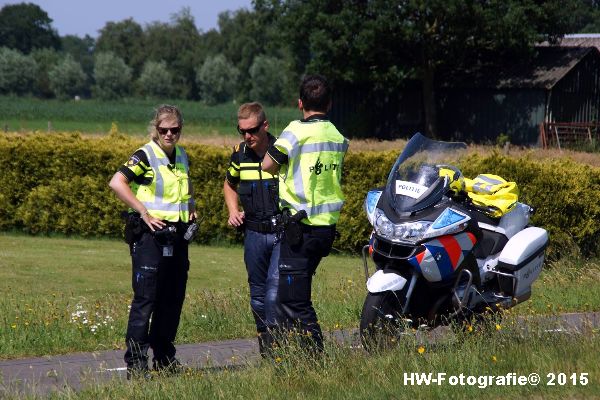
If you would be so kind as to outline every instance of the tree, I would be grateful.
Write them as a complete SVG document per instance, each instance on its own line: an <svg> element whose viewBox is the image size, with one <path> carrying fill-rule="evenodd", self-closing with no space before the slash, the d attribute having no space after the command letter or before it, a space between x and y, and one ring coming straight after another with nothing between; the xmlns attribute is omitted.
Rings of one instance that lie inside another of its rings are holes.
<svg viewBox="0 0 600 400"><path fill-rule="evenodd" d="M540 2L529 0L492 0L484 2L465 2L461 0L413 0L402 2L402 7L394 7L382 0L375 0L371 5L371 11L379 11L374 21L377 40L395 40L394 45L400 47L399 55L408 60L416 75L422 82L425 116L425 132L432 136L437 136L435 87L440 81L450 79L458 70L472 74L482 67L510 63L516 60L528 60L534 53L534 45L541 40L553 41L568 31L573 22L568 9L576 0L555 0ZM385 29L377 29L385 22Z"/></svg>
<svg viewBox="0 0 600 400"><path fill-rule="evenodd" d="M155 61L166 61L168 69L172 72L174 93L178 98L196 98L198 91L196 84L196 70L203 60L200 51L202 47L202 42L189 8L183 8L180 12L172 15L170 23L154 23L146 27L145 36L145 46L147 59Z"/></svg>
<svg viewBox="0 0 600 400"><path fill-rule="evenodd" d="M254 11L242 9L232 12L226 12L219 14L218 23L221 40L215 43L219 47L214 47L208 52L212 55L223 54L239 70L240 74L238 86L238 98L243 101L253 98L251 94L252 84L250 75L250 69L257 55L265 55L283 60L286 65L292 63L289 50L290 46L282 36L276 23L280 18L280 14L283 10L279 2L275 1L268 3L264 1L254 1ZM295 72L295 69L287 68L287 72ZM294 74L293 81L298 77Z"/></svg>
<svg viewBox="0 0 600 400"><path fill-rule="evenodd" d="M452 0L373 0L367 1L345 0L288 0L282 2L284 9L278 25L291 47L297 70L320 72L339 82L365 82L377 89L394 91L409 77L421 81L424 103L426 131L431 137L436 135L435 88L440 82L440 72L450 78L455 71L473 70L486 64L504 62L512 58L524 58L532 55L534 44L543 39L555 39L573 26L573 17L568 13L578 0L498 0L476 1Z"/></svg>
<svg viewBox="0 0 600 400"><path fill-rule="evenodd" d="M215 104L225 102L233 99L235 92L237 80L240 72L222 55L207 58L202 67L198 70L196 80L200 90L200 98L210 104Z"/></svg>
<svg viewBox="0 0 600 400"><path fill-rule="evenodd" d="M68 54L72 56L74 60L80 63L83 70L87 76L91 77L93 73L94 62L95 40L89 34L82 38L74 35L67 35L62 37L61 38L62 50L64 54Z"/></svg>
<svg viewBox="0 0 600 400"><path fill-rule="evenodd" d="M37 5L30 3L21 3L19 4L5 5L0 11L0 47L3 46L18 50L25 54L29 54L33 49L40 48L49 48L60 49L60 42L58 34L51 26L52 20L45 11Z"/></svg>
<svg viewBox="0 0 600 400"><path fill-rule="evenodd" d="M371 69L380 53L378 44L373 41L373 26L367 22L372 18L367 11L367 2L352 0L333 1L329 0L289 0L283 2L282 17L278 19L278 27L284 42L289 44L296 69L299 75L309 72L319 72L333 81L354 82L371 81Z"/></svg>
<svg viewBox="0 0 600 400"><path fill-rule="evenodd" d="M138 93L148 98L167 98L173 95L173 79L172 75L168 69L165 61L156 62L154 61L147 61L144 66L140 78L136 81Z"/></svg>
<svg viewBox="0 0 600 400"><path fill-rule="evenodd" d="M141 26L131 18L118 22L109 22L100 30L100 34L96 42L96 52L110 52L124 60L125 63L132 68L135 75L139 74L144 63L146 56L144 48L144 33Z"/></svg>
<svg viewBox="0 0 600 400"><path fill-rule="evenodd" d="M600 1L596 0L581 0L578 4L577 8L571 10L575 20L575 28L572 33L595 33L600 32Z"/></svg>
<svg viewBox="0 0 600 400"><path fill-rule="evenodd" d="M257 55L254 59L249 71L251 85L250 98L254 100L263 102L270 105L282 104L287 99L292 96L289 92L289 78L288 69L283 60L263 55Z"/></svg>
<svg viewBox="0 0 600 400"><path fill-rule="evenodd" d="M52 97L53 92L50 86L49 71L57 64L61 61L62 57L58 51L50 48L45 48L41 49L34 49L29 55L35 60L37 67L35 90L35 95L43 97Z"/></svg>
<svg viewBox="0 0 600 400"><path fill-rule="evenodd" d="M212 55L222 54L235 65L240 73L238 88L242 99L249 97L251 87L249 75L249 69L256 55L264 52L263 45L266 44L264 35L258 29L258 21L255 22L256 14L243 9L232 12L228 11L219 14L218 20L218 24L222 40L222 47L218 52Z"/></svg>
<svg viewBox="0 0 600 400"><path fill-rule="evenodd" d="M109 100L123 97L129 93L129 84L132 76L131 69L122 59L109 52L110 53L98 53L95 58L94 74L95 84L92 90L94 97L104 100Z"/></svg>
<svg viewBox="0 0 600 400"><path fill-rule="evenodd" d="M48 74L50 82L50 86L57 98L65 100L81 94L85 87L87 78L81 66L81 64L74 60L71 55L66 55L62 61L52 68L50 70Z"/></svg>
<svg viewBox="0 0 600 400"><path fill-rule="evenodd" d="M37 65L34 59L28 55L24 55L18 51L4 47L0 47L0 94L14 94L19 95L33 93L37 70Z"/></svg>

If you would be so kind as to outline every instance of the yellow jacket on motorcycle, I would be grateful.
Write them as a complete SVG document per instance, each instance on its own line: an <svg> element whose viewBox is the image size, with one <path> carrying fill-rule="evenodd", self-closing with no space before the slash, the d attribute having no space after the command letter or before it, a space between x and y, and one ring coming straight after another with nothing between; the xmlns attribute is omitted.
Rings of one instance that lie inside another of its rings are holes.
<svg viewBox="0 0 600 400"><path fill-rule="evenodd" d="M469 197L475 205L484 208L493 217L500 217L513 209L518 201L519 191L516 182L509 182L499 176L491 174L481 174L473 179L464 178L465 188Z"/></svg>

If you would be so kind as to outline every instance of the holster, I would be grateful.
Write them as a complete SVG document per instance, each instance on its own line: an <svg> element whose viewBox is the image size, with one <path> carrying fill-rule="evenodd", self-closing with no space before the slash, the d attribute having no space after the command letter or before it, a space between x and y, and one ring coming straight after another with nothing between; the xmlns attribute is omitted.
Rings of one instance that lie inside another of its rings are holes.
<svg viewBox="0 0 600 400"><path fill-rule="evenodd" d="M129 213L126 218L124 233L124 239L127 244L131 245L135 242L139 240L144 232L146 225L142 218L137 214Z"/></svg>
<svg viewBox="0 0 600 400"><path fill-rule="evenodd" d="M286 240L290 246L295 246L302 243L303 233L300 221L308 216L305 210L300 211L294 215L292 215L289 209L285 208L278 216L276 224L278 232L284 234Z"/></svg>
<svg viewBox="0 0 600 400"><path fill-rule="evenodd" d="M162 247L173 246L174 243L179 240L180 236L183 236L178 234L178 228L174 225L167 225L161 229L155 230L153 233L154 239L157 244Z"/></svg>

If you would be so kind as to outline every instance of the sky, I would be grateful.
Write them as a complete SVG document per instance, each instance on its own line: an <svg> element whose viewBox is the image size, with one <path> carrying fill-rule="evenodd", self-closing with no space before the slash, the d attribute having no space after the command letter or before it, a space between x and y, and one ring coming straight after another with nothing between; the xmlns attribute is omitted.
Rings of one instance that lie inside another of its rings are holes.
<svg viewBox="0 0 600 400"><path fill-rule="evenodd" d="M49 16L53 20L52 27L57 30L60 36L71 35L83 37L87 34L95 38L99 37L98 32L108 21L117 22L131 17L135 21L143 26L148 23L157 21L162 22L170 22L172 14L179 12L184 7L189 7L194 18L197 27L203 32L217 28L218 14L224 11L234 11L242 8L251 9L251 0L111 0L0 0L0 8L8 4L16 4L24 2L33 3L41 7Z"/></svg>

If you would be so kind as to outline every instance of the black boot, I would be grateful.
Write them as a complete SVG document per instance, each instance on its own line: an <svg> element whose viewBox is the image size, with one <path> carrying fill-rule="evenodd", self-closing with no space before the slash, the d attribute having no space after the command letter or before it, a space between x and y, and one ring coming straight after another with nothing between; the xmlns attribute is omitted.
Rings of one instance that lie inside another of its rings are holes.
<svg viewBox="0 0 600 400"><path fill-rule="evenodd" d="M273 348L276 343L274 339L270 329L266 329L268 330L264 332L258 332L258 337L259 351L262 357L266 359L273 358Z"/></svg>
<svg viewBox="0 0 600 400"><path fill-rule="evenodd" d="M147 361L137 360L127 366L127 380L137 379L146 380L150 380L151 376L150 372L148 368Z"/></svg>
<svg viewBox="0 0 600 400"><path fill-rule="evenodd" d="M158 372L168 375L172 375L181 373L186 369L182 364L177 358L173 357L167 357L162 359L153 359L153 369Z"/></svg>

